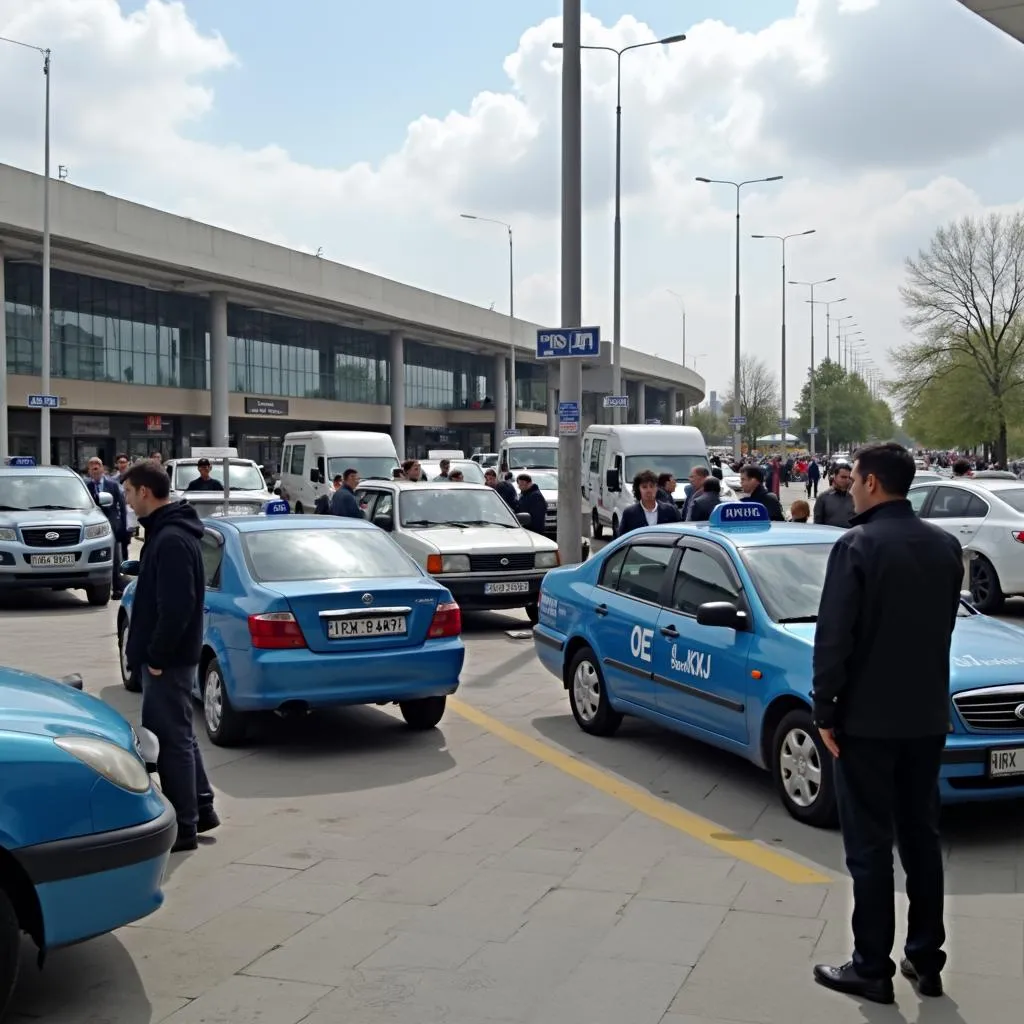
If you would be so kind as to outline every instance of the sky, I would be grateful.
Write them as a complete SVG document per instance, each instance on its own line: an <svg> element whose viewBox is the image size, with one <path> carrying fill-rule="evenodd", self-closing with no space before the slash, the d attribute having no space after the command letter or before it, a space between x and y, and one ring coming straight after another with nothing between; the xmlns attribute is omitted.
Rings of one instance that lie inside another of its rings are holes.
<svg viewBox="0 0 1024 1024"><path fill-rule="evenodd" d="M65 165L72 182L283 244L475 304L508 310L507 239L501 227L459 218L465 212L509 222L514 227L516 314L552 328L559 323L560 69L560 0L225 0L0 0L0 35L52 48L52 165ZM1022 205L1024 49L952 0L584 0L583 42L618 47L684 32L686 42L631 51L623 59L623 345L682 362L685 308L686 359L719 393L728 390L733 368L735 190L696 182L696 176L739 181L783 174L783 181L743 188L741 211L742 347L777 370L780 364L781 244L749 237L816 231L787 243L787 278L800 281L838 279L815 293L838 316L852 316L861 344L884 374L890 350L908 342L899 292L905 264L949 220ZM615 58L604 52L583 53L583 319L612 337ZM42 170L42 77L33 52L0 43L0 162ZM807 287L787 287L789 406L794 402L809 367L811 318ZM816 308L816 358L825 354L826 311Z"/></svg>

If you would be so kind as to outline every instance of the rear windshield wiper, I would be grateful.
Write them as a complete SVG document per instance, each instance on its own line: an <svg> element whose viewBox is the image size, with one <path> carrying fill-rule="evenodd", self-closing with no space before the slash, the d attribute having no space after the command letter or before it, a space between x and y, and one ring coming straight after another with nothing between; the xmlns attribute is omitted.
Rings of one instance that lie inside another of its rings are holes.
<svg viewBox="0 0 1024 1024"><path fill-rule="evenodd" d="M796 616L781 618L777 621L782 624L816 623L818 616L816 614L810 615Z"/></svg>

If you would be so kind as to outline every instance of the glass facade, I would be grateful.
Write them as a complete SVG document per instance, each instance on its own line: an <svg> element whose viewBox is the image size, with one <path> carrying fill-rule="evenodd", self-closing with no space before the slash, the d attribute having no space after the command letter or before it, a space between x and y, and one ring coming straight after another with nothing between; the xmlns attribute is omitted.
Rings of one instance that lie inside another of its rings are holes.
<svg viewBox="0 0 1024 1024"><path fill-rule="evenodd" d="M528 411L546 412L547 408L548 378L548 366L544 364L536 364L521 362L517 359L516 370L516 394L517 408Z"/></svg>
<svg viewBox="0 0 1024 1024"><path fill-rule="evenodd" d="M493 357L430 346L408 339L405 343L405 394L407 408L449 409L493 408L492 374L493 370Z"/></svg>

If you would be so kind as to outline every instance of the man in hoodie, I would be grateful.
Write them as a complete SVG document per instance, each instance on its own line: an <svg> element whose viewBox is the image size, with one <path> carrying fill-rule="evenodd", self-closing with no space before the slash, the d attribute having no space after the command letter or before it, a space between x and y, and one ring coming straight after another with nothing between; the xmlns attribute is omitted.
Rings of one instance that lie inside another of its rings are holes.
<svg viewBox="0 0 1024 1024"><path fill-rule="evenodd" d="M202 651L205 574L200 544L204 529L194 508L185 501L170 501L170 479L161 466L151 461L132 466L125 474L124 495L146 530L125 652L127 665L140 673L143 690L141 724L155 734L159 742L158 768L164 793L177 812L178 833L173 852L197 849L197 835L221 824L214 808L214 796L194 733L192 693Z"/></svg>
<svg viewBox="0 0 1024 1024"><path fill-rule="evenodd" d="M518 500L518 511L531 515L531 523L528 529L539 534L544 534L547 509L547 503L542 493L529 474L521 472L516 479L521 493Z"/></svg>

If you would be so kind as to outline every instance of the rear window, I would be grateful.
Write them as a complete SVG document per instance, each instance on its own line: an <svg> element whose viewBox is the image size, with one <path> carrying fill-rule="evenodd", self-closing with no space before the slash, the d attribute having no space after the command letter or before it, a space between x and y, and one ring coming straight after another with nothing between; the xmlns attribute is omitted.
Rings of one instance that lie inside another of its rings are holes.
<svg viewBox="0 0 1024 1024"><path fill-rule="evenodd" d="M399 548L386 534L376 530L303 528L259 531L243 534L243 543L252 577L261 583L390 577L414 577L422 575L416 563Z"/></svg>
<svg viewBox="0 0 1024 1024"><path fill-rule="evenodd" d="M999 499L1018 512L1024 512L1024 487L1019 488L992 489L992 493Z"/></svg>

